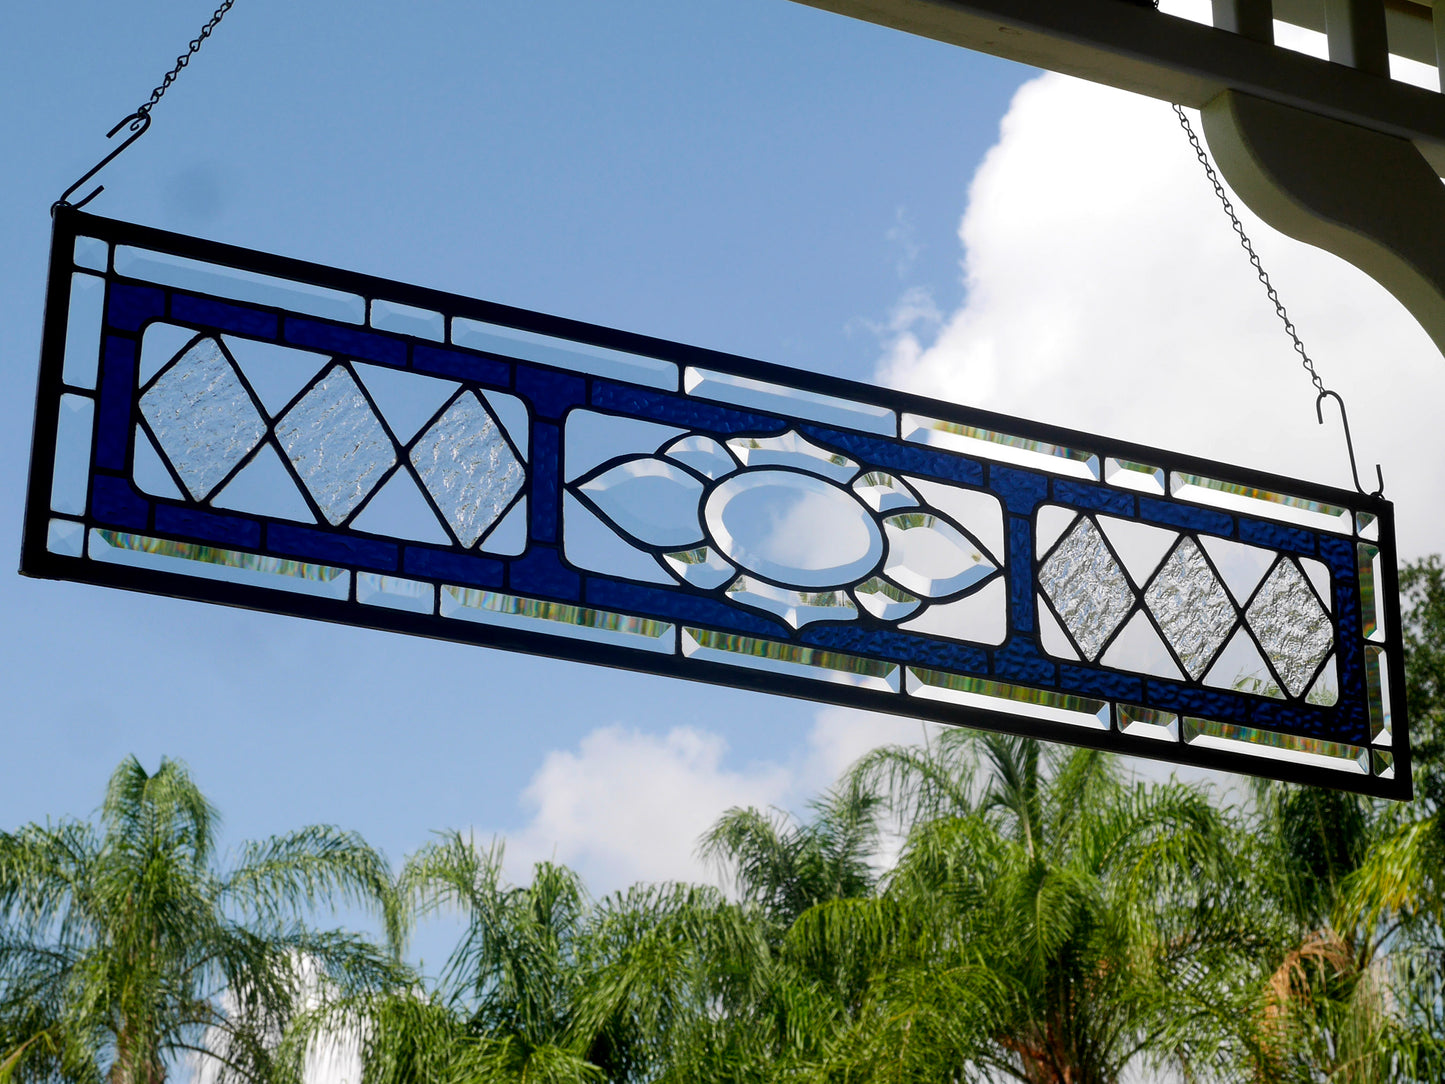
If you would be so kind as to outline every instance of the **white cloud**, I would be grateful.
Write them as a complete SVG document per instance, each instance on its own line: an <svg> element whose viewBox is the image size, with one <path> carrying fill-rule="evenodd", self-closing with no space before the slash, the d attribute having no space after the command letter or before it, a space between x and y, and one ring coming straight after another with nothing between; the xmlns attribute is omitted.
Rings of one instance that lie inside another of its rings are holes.
<svg viewBox="0 0 1445 1084"><path fill-rule="evenodd" d="M598 894L642 880L714 881L714 872L696 857L697 841L725 810L735 806L776 807L803 812L807 801L832 784L855 759L879 745L920 741L925 730L920 722L840 708L820 709L804 743L775 760L741 766L729 765L725 739L714 733L680 725L660 734L617 726L601 727L585 736L575 749L550 751L522 794L522 805L531 814L524 828L506 833L506 865L513 880L525 880L534 861L551 860L569 864L584 874L590 889Z"/></svg>
<svg viewBox="0 0 1445 1084"><path fill-rule="evenodd" d="M909 322L916 300L903 298L898 333L879 369L889 384L975 406L1287 475L1348 487L1349 473L1338 418L1327 409L1324 427L1316 423L1313 391L1167 104L1056 75L1045 75L1021 87L972 186L961 228L967 301L934 331ZM1443 548L1437 501L1445 465L1436 417L1445 387L1445 366L1430 341L1398 303L1368 277L1331 255L1283 237L1234 203L1328 383L1348 401L1363 478L1372 478L1375 461L1384 463L1389 496L1396 500L1402 550L1415 555Z"/></svg>

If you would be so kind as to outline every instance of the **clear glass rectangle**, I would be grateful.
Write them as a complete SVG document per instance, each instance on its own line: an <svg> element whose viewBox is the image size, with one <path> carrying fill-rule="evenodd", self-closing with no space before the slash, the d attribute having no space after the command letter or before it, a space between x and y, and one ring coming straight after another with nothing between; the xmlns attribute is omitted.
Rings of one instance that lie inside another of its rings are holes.
<svg viewBox="0 0 1445 1084"><path fill-rule="evenodd" d="M1372 745L1393 745L1392 719L1389 692L1388 657L1384 649L1371 645L1365 645L1365 654L1367 694L1371 724Z"/></svg>
<svg viewBox="0 0 1445 1084"><path fill-rule="evenodd" d="M1171 493L1175 498L1335 533L1350 534L1354 530L1351 510L1308 499L1192 474L1173 472L1170 479Z"/></svg>
<svg viewBox="0 0 1445 1084"><path fill-rule="evenodd" d="M1111 710L1108 702L1085 697L1060 694L1025 686L1019 686L995 680L920 668L909 667L907 691L913 696L995 711L1008 711L1049 721L1098 730L1109 730Z"/></svg>
<svg viewBox="0 0 1445 1084"><path fill-rule="evenodd" d="M440 342L445 341L445 319L442 313L393 302L373 299L370 304L370 326L376 329Z"/></svg>
<svg viewBox="0 0 1445 1084"><path fill-rule="evenodd" d="M356 598L358 603L425 614L434 614L436 607L436 586L430 583L399 577L366 572L357 572Z"/></svg>
<svg viewBox="0 0 1445 1084"><path fill-rule="evenodd" d="M334 599L346 599L349 594L351 574L344 569L217 547L186 543L139 534L94 529L90 531L89 554L93 560L159 570L183 576L203 578Z"/></svg>
<svg viewBox="0 0 1445 1084"><path fill-rule="evenodd" d="M109 244L96 238L81 236L77 236L74 241L73 260L76 266L93 270L103 273L109 269Z"/></svg>
<svg viewBox="0 0 1445 1084"><path fill-rule="evenodd" d="M442 585L440 597L440 616L623 646L632 649L671 654L675 651L674 625L666 622L603 610L512 595L494 591Z"/></svg>
<svg viewBox="0 0 1445 1084"><path fill-rule="evenodd" d="M1119 458L1110 457L1105 459L1104 479L1108 484L1153 495L1164 495L1166 491L1165 485L1166 473L1162 468Z"/></svg>
<svg viewBox="0 0 1445 1084"><path fill-rule="evenodd" d="M451 338L453 345L502 355L587 374L617 379L670 391L678 390L679 378L677 365L664 360L587 344L456 316L452 321Z"/></svg>
<svg viewBox="0 0 1445 1084"><path fill-rule="evenodd" d="M782 413L790 417L892 437L897 436L897 419L894 412L888 408L697 367L689 367L685 370L684 389L690 395L749 408Z"/></svg>
<svg viewBox="0 0 1445 1084"><path fill-rule="evenodd" d="M1179 736L1179 716L1174 713L1121 703L1116 706L1120 731L1126 735L1169 741L1177 741Z"/></svg>
<svg viewBox="0 0 1445 1084"><path fill-rule="evenodd" d="M1068 447L920 415L905 413L902 417L902 438L909 441L1053 473L1097 481L1100 476L1100 464L1098 456Z"/></svg>
<svg viewBox="0 0 1445 1084"><path fill-rule="evenodd" d="M366 302L358 295L130 246L116 246L115 271L123 276L205 294L293 311L345 323L362 324L366 317Z"/></svg>
<svg viewBox="0 0 1445 1084"><path fill-rule="evenodd" d="M59 403L55 458L51 494L51 509L56 512L83 515L86 509L90 469L94 411L94 403L89 397L68 393L62 395Z"/></svg>
<svg viewBox="0 0 1445 1084"><path fill-rule="evenodd" d="M683 631L683 653L690 658L799 677L891 692L899 692L899 668L896 664L862 658L848 654L754 637L686 627Z"/></svg>
<svg viewBox="0 0 1445 1084"><path fill-rule="evenodd" d="M1184 738L1188 745L1360 774L1369 774L1369 748L1185 716L1183 723Z"/></svg>
<svg viewBox="0 0 1445 1084"><path fill-rule="evenodd" d="M96 386L105 293L105 280L95 275L77 272L72 273L62 378L67 385L93 390Z"/></svg>
<svg viewBox="0 0 1445 1084"><path fill-rule="evenodd" d="M1362 634L1368 639L1378 641L1384 640L1384 616L1381 611L1384 600L1377 586L1381 583L1379 550L1375 545L1356 542L1361 608Z"/></svg>

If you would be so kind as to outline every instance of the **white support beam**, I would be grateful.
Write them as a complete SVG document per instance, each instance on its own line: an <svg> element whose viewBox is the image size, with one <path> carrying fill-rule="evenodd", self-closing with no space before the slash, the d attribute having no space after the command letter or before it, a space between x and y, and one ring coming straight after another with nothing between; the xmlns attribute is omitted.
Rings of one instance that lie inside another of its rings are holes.
<svg viewBox="0 0 1445 1084"><path fill-rule="evenodd" d="M1205 26L1121 0L796 0L811 6L1031 65L1055 70L1198 109L1229 89L1412 141L1440 175L1445 176L1445 94L1393 81L1381 75L1280 48L1241 33ZM1391 0L1390 11L1412 29L1411 53L1433 44L1428 9L1400 0ZM1296 12L1324 24L1324 5L1317 0L1276 0L1275 17L1286 17ZM1258 15L1251 15L1245 25L1255 25Z"/></svg>

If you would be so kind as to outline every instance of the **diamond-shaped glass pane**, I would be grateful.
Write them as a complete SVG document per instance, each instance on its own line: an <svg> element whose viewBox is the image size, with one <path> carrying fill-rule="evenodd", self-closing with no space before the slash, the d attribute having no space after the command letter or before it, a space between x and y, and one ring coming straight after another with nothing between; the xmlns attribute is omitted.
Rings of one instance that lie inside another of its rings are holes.
<svg viewBox="0 0 1445 1084"><path fill-rule="evenodd" d="M152 428L163 451L194 498L203 499L260 442L267 428L231 363L214 338L201 339L166 369L140 399L140 410Z"/></svg>
<svg viewBox="0 0 1445 1084"><path fill-rule="evenodd" d="M297 472L330 524L340 524L367 497L396 461L396 449L351 375L343 366L334 365L278 423L275 434Z"/></svg>
<svg viewBox="0 0 1445 1084"><path fill-rule="evenodd" d="M1210 661L1237 624L1236 611L1225 589L1210 567L1202 551L1192 539L1186 537L1171 553L1144 592L1145 602L1191 677L1197 679L1205 672Z"/></svg>
<svg viewBox="0 0 1445 1084"><path fill-rule="evenodd" d="M1281 560L1269 575L1246 612L1247 623L1278 672L1290 694L1296 696L1303 692L1321 662L1333 647L1333 633L1329 617L1320 605L1297 565L1291 560Z"/></svg>
<svg viewBox="0 0 1445 1084"><path fill-rule="evenodd" d="M457 399L414 445L410 456L421 479L463 546L472 546L499 517L523 485L526 470L516 458L495 420L475 395L468 391Z"/></svg>
<svg viewBox="0 0 1445 1084"><path fill-rule="evenodd" d="M1135 604L1134 590L1092 521L1086 518L1081 520L1050 555L1038 573L1040 585L1061 616L1068 630L1085 656L1092 661Z"/></svg>

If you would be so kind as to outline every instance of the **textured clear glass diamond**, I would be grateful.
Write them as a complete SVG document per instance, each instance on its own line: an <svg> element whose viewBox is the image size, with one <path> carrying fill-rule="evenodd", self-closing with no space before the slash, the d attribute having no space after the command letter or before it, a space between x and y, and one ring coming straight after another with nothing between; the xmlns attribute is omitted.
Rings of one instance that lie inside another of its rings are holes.
<svg viewBox="0 0 1445 1084"><path fill-rule="evenodd" d="M338 365L329 370L277 424L276 435L294 468L330 524L340 524L369 495L396 460L396 449L347 369Z"/></svg>
<svg viewBox="0 0 1445 1084"><path fill-rule="evenodd" d="M1134 606L1135 592L1092 520L1082 519L1049 556L1038 573L1040 586L1058 611L1066 626L1086 658L1094 660L1105 643Z"/></svg>
<svg viewBox="0 0 1445 1084"><path fill-rule="evenodd" d="M1211 569L1202 551L1192 539L1185 538L1168 557L1144 592L1145 602L1191 677L1197 679L1205 672L1211 660L1237 624L1236 611L1224 587Z"/></svg>
<svg viewBox="0 0 1445 1084"><path fill-rule="evenodd" d="M1277 564L1257 593L1246 613L1247 623L1278 672L1290 694L1296 696L1303 692L1319 665L1334 646L1333 629L1327 613L1323 610L1296 564L1289 559Z"/></svg>
<svg viewBox="0 0 1445 1084"><path fill-rule="evenodd" d="M232 365L214 338L199 340L159 376L140 401L140 408L163 450L193 498L202 499L262 440L267 427Z"/></svg>
<svg viewBox="0 0 1445 1084"><path fill-rule="evenodd" d="M502 514L524 483L526 472L505 439L497 422L473 393L460 395L414 445L410 457L421 479L463 546L471 547Z"/></svg>

